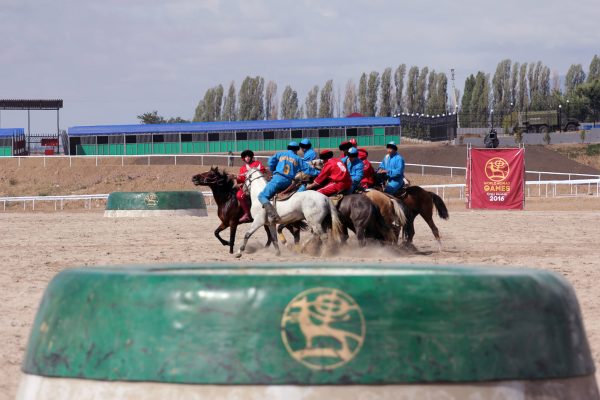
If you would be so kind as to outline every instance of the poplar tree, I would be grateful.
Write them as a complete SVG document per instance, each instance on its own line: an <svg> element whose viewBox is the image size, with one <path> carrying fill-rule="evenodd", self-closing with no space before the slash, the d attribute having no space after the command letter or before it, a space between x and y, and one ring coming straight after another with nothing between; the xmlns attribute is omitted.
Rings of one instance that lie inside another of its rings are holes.
<svg viewBox="0 0 600 400"><path fill-rule="evenodd" d="M274 81L269 81L266 87L265 96L265 107L266 119L269 120L277 119L277 101L276 97L277 89L277 85Z"/></svg>
<svg viewBox="0 0 600 400"><path fill-rule="evenodd" d="M224 121L235 121L237 117L236 112L236 93L234 81L232 81L229 87L228 92L224 100L224 104L223 108L222 119Z"/></svg>
<svg viewBox="0 0 600 400"><path fill-rule="evenodd" d="M239 91L239 109L238 111L240 120L260 120L264 119L264 78L258 76L254 78L248 76L244 80Z"/></svg>
<svg viewBox="0 0 600 400"><path fill-rule="evenodd" d="M565 80L565 95L568 97L572 95L574 91L577 87L585 82L586 77L585 73L581 64L574 64L570 66L570 67L566 75Z"/></svg>
<svg viewBox="0 0 600 400"><path fill-rule="evenodd" d="M598 55L594 55L594 56L590 64L587 79L587 83L591 83L595 80L600 79L600 58Z"/></svg>
<svg viewBox="0 0 600 400"><path fill-rule="evenodd" d="M380 79L378 71L372 71L369 76L368 80L367 89L367 114L365 115L371 116L376 116L377 106L378 94L380 83Z"/></svg>
<svg viewBox="0 0 600 400"><path fill-rule="evenodd" d="M427 79L429 71L427 67L423 67L420 72L417 82L416 93L417 112L422 115L425 111L426 99Z"/></svg>
<svg viewBox="0 0 600 400"><path fill-rule="evenodd" d="M320 118L332 118L334 109L334 101L333 80L328 80L323 87L321 91L321 96L319 110L319 114L318 114Z"/></svg>
<svg viewBox="0 0 600 400"><path fill-rule="evenodd" d="M353 113L358 112L357 98L357 90L353 80L349 79L346 84L344 100L343 107L343 111L345 117Z"/></svg>
<svg viewBox="0 0 600 400"><path fill-rule="evenodd" d="M317 84L308 92L305 102L305 107L306 117L310 119L311 118L317 118L318 114L318 100L319 88Z"/></svg>
<svg viewBox="0 0 600 400"><path fill-rule="evenodd" d="M391 116L393 111L392 96L392 69L388 67L383 71L381 78L381 91L379 112L379 116L387 117Z"/></svg>
<svg viewBox="0 0 600 400"><path fill-rule="evenodd" d="M475 84L475 77L471 74L465 81L465 85L461 102L460 116L461 126L467 127L471 127L472 118L470 112L471 114L471 108L472 96Z"/></svg>
<svg viewBox="0 0 600 400"><path fill-rule="evenodd" d="M359 110L361 114L366 115L368 114L367 87L367 77L366 73L363 73L360 78L358 94Z"/></svg>
<svg viewBox="0 0 600 400"><path fill-rule="evenodd" d="M404 111L403 102L403 97L404 79L406 72L406 64L402 64L397 67L394 73L395 95L395 113L400 113Z"/></svg>
<svg viewBox="0 0 600 400"><path fill-rule="evenodd" d="M419 78L419 71L418 67L414 66L409 69L407 78L406 101L407 112L410 114L417 112L417 85Z"/></svg>
<svg viewBox="0 0 600 400"><path fill-rule="evenodd" d="M516 108L519 112L525 110L528 105L529 101L527 95L528 91L527 80L527 74L528 64L524 62L520 67L519 74L519 78L518 93L516 101Z"/></svg>
<svg viewBox="0 0 600 400"><path fill-rule="evenodd" d="M282 119L294 119L298 118L298 99L297 92L292 89L290 85L287 85L284 90L282 95L281 106L281 115Z"/></svg>

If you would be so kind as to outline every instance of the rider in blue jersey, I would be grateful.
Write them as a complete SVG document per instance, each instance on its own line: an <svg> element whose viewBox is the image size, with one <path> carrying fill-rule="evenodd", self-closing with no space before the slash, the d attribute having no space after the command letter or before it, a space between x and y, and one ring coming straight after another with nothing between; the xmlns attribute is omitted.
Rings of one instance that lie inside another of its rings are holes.
<svg viewBox="0 0 600 400"><path fill-rule="evenodd" d="M318 158L317 153L312 149L312 145L309 139L307 138L303 138L305 139L302 139L299 145L303 152L303 157L302 157L305 162L309 162Z"/></svg>
<svg viewBox="0 0 600 400"><path fill-rule="evenodd" d="M390 141L386 146L388 154L384 158L376 172L379 174L385 174L387 177L387 183L385 187L384 192L394 195L398 193L404 184L404 178L405 162L402 156L397 153L397 147L394 141Z"/></svg>
<svg viewBox="0 0 600 400"><path fill-rule="evenodd" d="M358 150L354 147L352 147L347 150L347 156L341 159L341 160L346 166L350 174L352 182L352 186L348 193L349 194L354 193L360 186L361 181L364 175L364 168L363 161L359 159L358 154Z"/></svg>
<svg viewBox="0 0 600 400"><path fill-rule="evenodd" d="M258 195L258 199L265 209L267 213L268 218L274 221L279 221L279 216L270 201L275 195L288 187L297 173L301 171L313 177L318 175L319 171L315 169L305 162L297 153L300 147L297 142L291 141L287 147L287 151L278 152L269 159L268 164L269 169L273 172L273 176L261 193Z"/></svg>

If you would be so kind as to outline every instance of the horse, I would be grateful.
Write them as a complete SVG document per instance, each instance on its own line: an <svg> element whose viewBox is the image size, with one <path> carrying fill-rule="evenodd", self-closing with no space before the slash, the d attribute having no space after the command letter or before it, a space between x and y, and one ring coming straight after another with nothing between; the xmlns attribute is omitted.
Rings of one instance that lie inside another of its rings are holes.
<svg viewBox="0 0 600 400"><path fill-rule="evenodd" d="M347 228L354 232L361 248L365 246L369 238L381 241L385 243L397 243L397 234L391 225L387 223L374 203L367 197L361 194L350 194L343 196L337 207L340 215L340 219L344 225L345 238L347 238Z"/></svg>
<svg viewBox="0 0 600 400"><path fill-rule="evenodd" d="M305 220L311 230L313 237L302 245L303 250L312 240L319 240L323 242L329 242L329 232L331 231L333 240L340 241L342 233L342 225L336 208L327 197L320 193L313 191L305 191L296 193L284 201L275 202L274 206L282 224L287 224L298 221ZM259 201L258 196L265 188L267 181L262 173L256 169L251 169L246 172L245 188L249 191L251 199L251 210L254 220L245 235L243 243L236 254L237 258L241 257L249 239L262 225L268 226L270 235L277 255L281 255L277 241L275 222L268 220L264 209Z"/></svg>
<svg viewBox="0 0 600 400"><path fill-rule="evenodd" d="M397 199L390 195L378 190L371 190L363 190L362 194L369 198L373 204L377 207L383 219L391 224L394 230L395 238L394 243L397 243L401 228L407 223L406 214L404 210L404 205Z"/></svg>
<svg viewBox="0 0 600 400"><path fill-rule="evenodd" d="M396 243L399 233L399 229L407 221L401 205L385 195L386 201L380 201L381 205L374 202L369 198L360 194L348 194L343 196L337 205L341 220L344 225L344 242L348 237L347 229L351 230L356 234L359 246L364 247L367 239L373 239L388 243ZM314 160L309 163L316 169L321 170L324 164L322 160ZM296 177L296 179L306 182L312 178L300 172ZM385 214L382 211L382 206Z"/></svg>
<svg viewBox="0 0 600 400"><path fill-rule="evenodd" d="M442 251L442 244L438 229L433 220L433 208L436 207L439 217L445 220L449 219L449 212L442 198L438 195L424 189L419 186L408 186L403 194L401 194L400 200L408 211L407 214L407 221L402 230L403 241L407 247L414 247L412 241L415 233L414 226L414 221L417 215L421 215L430 228L438 244L438 250Z"/></svg>
<svg viewBox="0 0 600 400"><path fill-rule="evenodd" d="M237 200L233 181L227 173L219 171L218 167L212 167L209 171L193 176L192 181L196 186L201 185L208 186L211 190L218 207L217 214L221 223L214 232L215 237L219 240L222 245L229 246L229 253L233 254L236 233L239 220L243 213L243 211ZM308 227L302 222L297 222L286 227L293 234L296 245L300 239L300 231ZM230 229L230 236L229 241L222 239L219 233L228 228ZM272 243L267 226L266 228L268 240L265 247L267 247Z"/></svg>

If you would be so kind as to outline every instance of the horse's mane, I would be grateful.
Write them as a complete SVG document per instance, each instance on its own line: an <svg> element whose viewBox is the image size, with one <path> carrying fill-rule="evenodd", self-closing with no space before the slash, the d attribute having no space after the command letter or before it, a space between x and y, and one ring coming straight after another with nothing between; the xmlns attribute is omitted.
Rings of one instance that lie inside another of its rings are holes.
<svg viewBox="0 0 600 400"><path fill-rule="evenodd" d="M234 181L226 171L227 170L219 171L219 170L218 166L214 167L211 167L210 171L216 174L218 178L218 182L220 186L227 190L232 190L234 185Z"/></svg>

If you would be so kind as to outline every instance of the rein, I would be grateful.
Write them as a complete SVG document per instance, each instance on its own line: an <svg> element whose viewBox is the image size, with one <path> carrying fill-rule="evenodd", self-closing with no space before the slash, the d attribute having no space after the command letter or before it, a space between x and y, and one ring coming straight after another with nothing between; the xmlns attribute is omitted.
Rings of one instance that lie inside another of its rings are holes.
<svg viewBox="0 0 600 400"><path fill-rule="evenodd" d="M262 175L258 176L253 179L252 180L252 175L261 171L254 169L246 178L244 185L248 192L250 191L250 186L252 182L258 179L264 178L264 176Z"/></svg>

